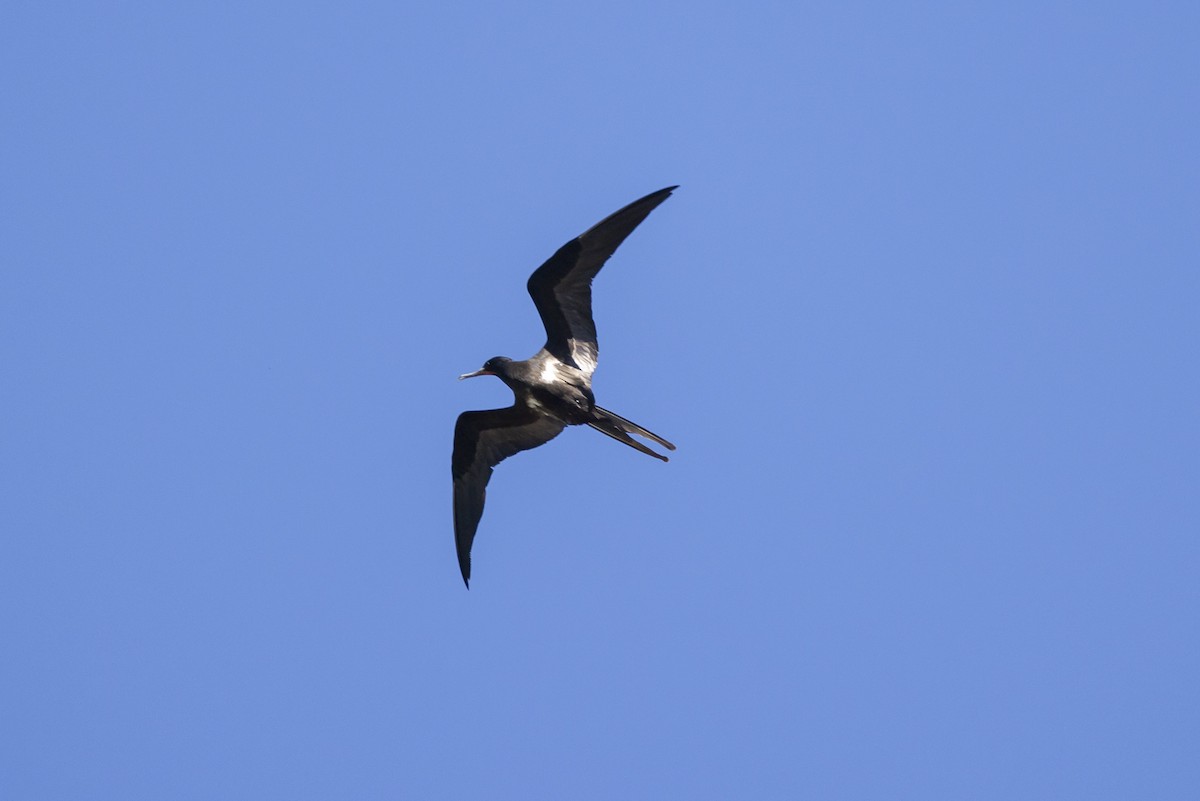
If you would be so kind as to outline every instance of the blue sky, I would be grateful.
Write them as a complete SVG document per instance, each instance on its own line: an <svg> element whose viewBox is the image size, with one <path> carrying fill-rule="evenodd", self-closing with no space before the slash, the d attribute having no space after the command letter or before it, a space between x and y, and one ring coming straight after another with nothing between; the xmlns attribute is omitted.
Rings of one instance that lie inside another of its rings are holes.
<svg viewBox="0 0 1200 801"><path fill-rule="evenodd" d="M1198 52L1200 13L1188 3L870 3L182 4L9 2L0 13L0 410L0 795L6 799L459 799L463 798L1194 799L1200 784L1200 533ZM666 466L579 428L498 468L476 546L472 590L458 578L451 528L449 454L456 415L511 402L498 380L455 381L493 355L530 356L543 338L524 280L556 247L630 200L676 182L683 187L635 232L596 281L597 400L680 445Z"/></svg>

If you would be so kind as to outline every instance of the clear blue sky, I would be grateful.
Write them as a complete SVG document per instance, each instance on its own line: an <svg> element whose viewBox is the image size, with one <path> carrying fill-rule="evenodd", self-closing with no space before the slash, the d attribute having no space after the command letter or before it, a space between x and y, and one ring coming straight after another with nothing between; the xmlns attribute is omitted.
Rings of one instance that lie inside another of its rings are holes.
<svg viewBox="0 0 1200 801"><path fill-rule="evenodd" d="M1200 796L1200 155L1200 11L1195 3L204 3L16 3L0 14L0 797L11 801L214 799L1194 799ZM449 457L456 415L511 402L498 380L455 381L493 355L530 356L543 338L524 280L559 245L630 200L676 182L683 187L636 231L597 280L598 400L679 444L667 466L581 428L498 468L476 546L473 589L463 590L452 546Z"/></svg>

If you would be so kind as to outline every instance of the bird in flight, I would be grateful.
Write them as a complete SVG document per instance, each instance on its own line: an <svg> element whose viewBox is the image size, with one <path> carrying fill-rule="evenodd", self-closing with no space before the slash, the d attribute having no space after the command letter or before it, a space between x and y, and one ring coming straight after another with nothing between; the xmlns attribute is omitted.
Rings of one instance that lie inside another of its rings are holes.
<svg viewBox="0 0 1200 801"><path fill-rule="evenodd" d="M641 222L678 187L671 186L652 193L620 209L563 246L530 276L527 286L548 335L544 348L523 362L499 356L488 359L480 370L462 375L460 379L489 375L499 377L515 394L514 404L506 408L462 413L456 423L452 461L455 540L461 574L468 589L471 571L470 553L484 506L487 486L495 465L516 453L537 447L556 437L567 425L587 425L664 463L669 460L630 435L639 435L673 452L675 446L663 438L596 404L590 382L597 363L598 345L592 310L591 282L618 247Z"/></svg>

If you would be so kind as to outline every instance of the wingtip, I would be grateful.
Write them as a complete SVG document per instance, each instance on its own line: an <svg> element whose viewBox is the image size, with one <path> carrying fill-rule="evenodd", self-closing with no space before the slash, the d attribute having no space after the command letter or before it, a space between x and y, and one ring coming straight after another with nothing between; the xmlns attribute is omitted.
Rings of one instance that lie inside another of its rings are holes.
<svg viewBox="0 0 1200 801"><path fill-rule="evenodd" d="M650 200L655 200L658 202L655 205L662 202L676 190L681 187L678 185L672 185L652 192L630 205Z"/></svg>

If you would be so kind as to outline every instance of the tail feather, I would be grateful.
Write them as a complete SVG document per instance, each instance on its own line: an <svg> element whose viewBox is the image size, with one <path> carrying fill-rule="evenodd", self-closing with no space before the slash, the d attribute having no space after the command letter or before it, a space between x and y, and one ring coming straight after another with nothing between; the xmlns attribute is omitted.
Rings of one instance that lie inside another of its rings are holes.
<svg viewBox="0 0 1200 801"><path fill-rule="evenodd" d="M647 438L671 450L675 450L675 446L666 440L634 423L606 409L597 406L593 409L597 418L588 423L589 426L641 452L665 462L669 461L667 457L658 453L631 437L630 432Z"/></svg>
<svg viewBox="0 0 1200 801"><path fill-rule="evenodd" d="M618 422L624 430L630 433L634 433L649 439L672 451L676 450L676 446L658 435L620 416L609 410L596 406L594 410Z"/></svg>

